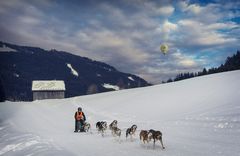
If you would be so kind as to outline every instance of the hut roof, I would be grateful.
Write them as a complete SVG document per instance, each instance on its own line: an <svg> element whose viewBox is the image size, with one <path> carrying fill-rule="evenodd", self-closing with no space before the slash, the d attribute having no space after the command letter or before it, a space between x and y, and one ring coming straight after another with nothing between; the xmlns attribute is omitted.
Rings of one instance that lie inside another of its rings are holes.
<svg viewBox="0 0 240 156"><path fill-rule="evenodd" d="M38 81L40 80L34 80L36 81L32 81L32 91L54 91L59 90L57 91L61 90L61 91L65 90L65 85L64 81L58 80L44 80Z"/></svg>

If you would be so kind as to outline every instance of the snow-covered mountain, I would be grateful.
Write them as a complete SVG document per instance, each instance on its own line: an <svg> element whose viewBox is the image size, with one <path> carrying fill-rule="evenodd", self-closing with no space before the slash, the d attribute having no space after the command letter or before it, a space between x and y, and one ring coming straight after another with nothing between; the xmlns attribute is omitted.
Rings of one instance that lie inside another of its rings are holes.
<svg viewBox="0 0 240 156"><path fill-rule="evenodd" d="M0 155L7 155L11 156L20 155L65 155L69 156L74 155L94 156L98 155L103 156L137 156L141 155L148 156L156 155L171 156L240 156L240 150L239 146L240 140L240 105L239 101L240 93L240 71L227 72L199 77L182 81L148 87L125 90L78 97L60 100L47 100L31 102L8 102L0 103ZM163 134L163 142L166 148L163 150L158 141L154 150L152 143L144 144L140 142L138 134L141 129L153 129L160 130ZM87 121L92 124L92 133L73 133L74 129L74 113L80 105L87 116ZM122 130L122 135L120 139L111 136L110 130L103 138L96 130L95 123L103 120L109 123L114 120L118 120L119 126ZM138 128L137 135L131 140L125 138L125 130L133 124L137 124Z"/></svg>
<svg viewBox="0 0 240 156"><path fill-rule="evenodd" d="M116 90L116 88L123 89L141 87L151 85L143 79L133 74L124 73L105 63L93 60L61 51L51 50L50 51L35 47L22 46L6 43L0 41L0 76L1 74L0 83L0 102L3 96L8 100L15 101L32 101L32 95L31 86L33 80L64 80L66 87L66 97L70 97Z"/></svg>

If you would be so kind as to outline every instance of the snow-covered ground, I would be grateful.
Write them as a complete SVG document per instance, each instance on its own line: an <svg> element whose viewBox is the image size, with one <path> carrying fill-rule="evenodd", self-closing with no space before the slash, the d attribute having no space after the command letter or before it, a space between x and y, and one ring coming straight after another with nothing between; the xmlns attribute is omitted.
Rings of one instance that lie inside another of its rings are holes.
<svg viewBox="0 0 240 156"><path fill-rule="evenodd" d="M115 85L111 85L111 84L104 83L102 86L109 89L120 90L119 86Z"/></svg>
<svg viewBox="0 0 240 156"><path fill-rule="evenodd" d="M70 69L72 74L77 77L79 76L78 72L73 68L71 64L67 63L67 67Z"/></svg>
<svg viewBox="0 0 240 156"><path fill-rule="evenodd" d="M148 156L156 155L167 156L214 156L218 155L227 156L240 156L240 82L240 71L229 72L199 77L178 82L171 83L142 88L125 90L59 100L47 100L31 102L8 102L0 103L0 155L58 155L65 155L69 156L73 155L92 156L98 155L107 156L137 156L141 155ZM109 122L115 119L119 121L119 126L123 132L120 139L112 137L110 131L103 137L95 130L95 122L103 120ZM92 133L73 133L74 129L74 120L73 115L79 105L83 108L88 120L92 125ZM166 148L163 150L158 141L155 150L152 143L144 144L140 142L138 134L141 129L153 129L160 130L163 134L163 142ZM125 138L125 130L133 124L137 124L138 128L137 135L131 140Z"/></svg>
<svg viewBox="0 0 240 156"><path fill-rule="evenodd" d="M2 46L4 47L0 47L0 52L16 52L16 50L14 49L12 49L8 47L5 45Z"/></svg>

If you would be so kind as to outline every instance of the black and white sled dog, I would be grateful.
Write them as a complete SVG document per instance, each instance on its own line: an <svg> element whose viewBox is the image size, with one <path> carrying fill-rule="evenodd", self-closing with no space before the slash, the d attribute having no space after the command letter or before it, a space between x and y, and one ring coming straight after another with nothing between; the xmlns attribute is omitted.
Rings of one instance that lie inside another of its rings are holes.
<svg viewBox="0 0 240 156"><path fill-rule="evenodd" d="M137 125L132 125L131 127L126 130L126 140L129 134L130 135L132 140L132 135L135 135L135 133L137 129Z"/></svg>
<svg viewBox="0 0 240 156"><path fill-rule="evenodd" d="M163 149L165 149L164 145L163 144L162 137L162 133L160 131L156 131L152 129L150 129L148 133L149 140L151 141L152 138L154 143L153 145L155 148L155 143L158 139L159 140L161 144Z"/></svg>
<svg viewBox="0 0 240 156"><path fill-rule="evenodd" d="M99 133L100 131L103 137L104 135L104 134L107 129L107 122L105 121L100 121L96 123L96 127Z"/></svg>
<svg viewBox="0 0 240 156"><path fill-rule="evenodd" d="M89 132L91 128L91 127L90 123L86 122L85 122L83 126L83 128L85 132Z"/></svg>

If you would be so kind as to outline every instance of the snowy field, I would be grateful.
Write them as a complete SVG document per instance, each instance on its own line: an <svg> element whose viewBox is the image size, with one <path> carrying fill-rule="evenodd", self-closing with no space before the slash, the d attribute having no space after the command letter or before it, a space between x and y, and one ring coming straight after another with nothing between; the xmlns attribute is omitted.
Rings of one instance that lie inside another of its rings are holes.
<svg viewBox="0 0 240 156"><path fill-rule="evenodd" d="M117 91L87 96L58 100L47 100L31 102L8 102L0 103L0 155L13 156L29 156L33 155L46 156L50 155L67 156L75 155L88 156L151 156L155 155L164 156L240 156L240 71L229 72L199 77L178 82L171 83L142 88ZM73 133L74 129L74 113L80 105L87 116L87 121L91 123L92 127L92 133ZM153 143L143 144L139 139L139 131L143 129L145 130L152 129L160 130L163 134L163 142L166 148L163 150L158 141L155 148L153 148ZM122 129L122 135L120 139L112 136L109 129L104 137L97 133L95 123L103 120L109 123L116 119L119 123L118 127ZM125 139L125 130L133 124L137 124L138 128L137 135L132 139Z"/></svg>

